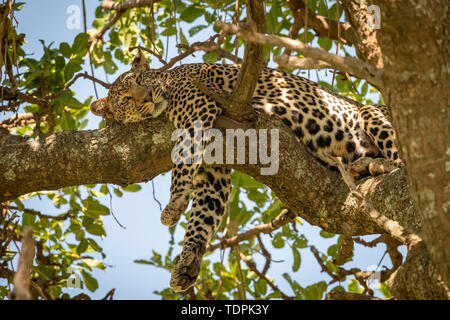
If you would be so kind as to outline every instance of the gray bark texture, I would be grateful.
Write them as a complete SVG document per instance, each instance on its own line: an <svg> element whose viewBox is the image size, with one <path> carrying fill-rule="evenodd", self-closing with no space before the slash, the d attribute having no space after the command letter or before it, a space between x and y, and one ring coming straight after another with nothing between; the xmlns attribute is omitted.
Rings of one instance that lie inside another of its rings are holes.
<svg viewBox="0 0 450 320"><path fill-rule="evenodd" d="M380 7L381 17L381 28L377 33L378 41L383 55L385 74L384 98L392 108L393 122L398 134L401 158L405 161L411 195L423 224L421 235L427 246L431 260L447 285L450 286L450 247L448 243L450 236L450 33L450 5L448 0L411 1L385 1L373 1Z"/></svg>

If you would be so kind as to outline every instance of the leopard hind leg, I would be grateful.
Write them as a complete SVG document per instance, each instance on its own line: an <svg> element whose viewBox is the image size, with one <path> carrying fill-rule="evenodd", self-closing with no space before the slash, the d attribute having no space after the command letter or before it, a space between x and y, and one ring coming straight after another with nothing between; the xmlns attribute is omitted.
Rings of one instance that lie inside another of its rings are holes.
<svg viewBox="0 0 450 320"><path fill-rule="evenodd" d="M210 241L220 225L225 213L231 187L231 170L227 168L213 167L200 167L194 178L193 204L186 230L182 251L178 257L172 272L170 283L171 288L176 291L181 292L185 291L194 284L200 271L201 267L202 258L206 250L208 241Z"/></svg>

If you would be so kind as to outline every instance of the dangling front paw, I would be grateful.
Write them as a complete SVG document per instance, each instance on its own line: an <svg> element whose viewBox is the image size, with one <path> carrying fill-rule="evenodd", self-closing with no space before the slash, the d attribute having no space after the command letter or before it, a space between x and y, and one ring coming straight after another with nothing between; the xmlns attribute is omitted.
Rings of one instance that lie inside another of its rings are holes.
<svg viewBox="0 0 450 320"><path fill-rule="evenodd" d="M186 202L180 201L173 201L171 200L167 206L166 206L161 214L160 221L161 219L162 224L168 226L172 226L176 224L180 218L181 215L185 212L189 202L188 198Z"/></svg>
<svg viewBox="0 0 450 320"><path fill-rule="evenodd" d="M201 268L202 259L204 251L203 246L197 245L199 246L184 247L181 255L176 258L176 263L174 267L171 272L170 287L175 291L179 292L183 292L187 290L195 284L196 280Z"/></svg>

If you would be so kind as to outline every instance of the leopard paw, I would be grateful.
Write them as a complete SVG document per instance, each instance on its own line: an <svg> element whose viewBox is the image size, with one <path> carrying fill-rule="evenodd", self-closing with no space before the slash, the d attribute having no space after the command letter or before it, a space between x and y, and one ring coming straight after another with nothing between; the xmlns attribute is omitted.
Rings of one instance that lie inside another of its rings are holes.
<svg viewBox="0 0 450 320"><path fill-rule="evenodd" d="M370 175L375 176L386 173L390 173L399 167L397 163L392 160L383 158L378 158L362 157L357 160L350 165L349 172L350 176L355 180L353 181L366 177Z"/></svg>
<svg viewBox="0 0 450 320"><path fill-rule="evenodd" d="M175 291L179 292L183 292L187 290L195 284L197 278L199 273L200 273L203 253L201 252L205 250L200 250L193 248L188 249L184 248L182 254L176 258L176 263L174 267L171 272L170 287Z"/></svg>
<svg viewBox="0 0 450 320"><path fill-rule="evenodd" d="M161 212L160 220L162 224L168 226L172 226L176 224L180 218L181 215L185 212L185 208L180 208L175 206L171 203L169 203L164 209L162 213Z"/></svg>

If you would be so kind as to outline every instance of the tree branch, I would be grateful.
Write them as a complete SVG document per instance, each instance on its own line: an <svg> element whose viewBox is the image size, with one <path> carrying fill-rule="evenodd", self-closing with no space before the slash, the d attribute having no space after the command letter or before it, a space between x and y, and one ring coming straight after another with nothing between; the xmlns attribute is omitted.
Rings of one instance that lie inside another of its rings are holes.
<svg viewBox="0 0 450 320"><path fill-rule="evenodd" d="M295 220L296 215L289 210L285 208L273 221L267 224L260 225L256 226L249 230L243 233L237 235L231 238L225 239L221 239L219 243L209 245L206 252L211 252L219 248L223 249L233 247L237 245L241 242L249 239L262 233L265 234L269 234L279 228L290 222Z"/></svg>
<svg viewBox="0 0 450 320"><path fill-rule="evenodd" d="M378 68L383 68L383 56L378 42L376 28L368 21L372 21L372 17L368 12L367 4L365 1L343 0L342 2L348 17L352 25L354 26L353 33L357 38L357 42L354 42L359 57L365 61Z"/></svg>
<svg viewBox="0 0 450 320"><path fill-rule="evenodd" d="M161 1L159 0L132 0L120 2L114 2L110 0L104 0L101 5L102 8L106 10L117 10L119 11L134 8L148 7L153 5L155 3Z"/></svg>
<svg viewBox="0 0 450 320"><path fill-rule="evenodd" d="M370 65L359 59L351 57L341 57L330 53L320 48L315 48L305 44L300 41L273 35L267 35L253 31L244 24L238 26L231 24L217 21L215 25L228 33L236 34L246 40L252 42L274 46L284 47L300 53L310 58L323 61L329 64L334 68L343 72L347 72L357 77L365 79L372 84L381 90L383 87L383 71Z"/></svg>
<svg viewBox="0 0 450 320"><path fill-rule="evenodd" d="M332 65L328 63L323 61L310 58L303 58L293 57L286 54L281 54L283 55L273 57L274 61L282 68L295 69L306 69L304 70L313 69L333 69Z"/></svg>
<svg viewBox="0 0 450 320"><path fill-rule="evenodd" d="M307 9L303 0L286 0L293 14L295 21L294 23L302 27L305 23L305 12L307 17L308 27L316 31L318 36L337 40L347 45L356 45L358 41L354 29L350 23L342 23L319 15L310 10L304 10ZM338 33L338 24L340 29L340 36Z"/></svg>
<svg viewBox="0 0 450 320"><path fill-rule="evenodd" d="M239 250L239 258L246 263L246 264L250 270L254 272L260 279L264 279L269 286L271 287L274 292L279 292L283 300L293 300L294 298L285 294L269 279L268 279L266 275L262 273L257 269L256 264L252 261L251 261L243 254Z"/></svg>
<svg viewBox="0 0 450 320"><path fill-rule="evenodd" d="M18 269L15 275L13 280L14 288L13 295L16 300L31 300L32 297L29 291L31 275L31 271L35 253L33 234L33 227L29 226L24 226L24 234L22 240L22 247L20 255Z"/></svg>
<svg viewBox="0 0 450 320"><path fill-rule="evenodd" d="M89 40L88 45L88 51L89 55L91 54L95 44L100 40L107 31L109 29L119 20L124 13L126 11L122 10L119 10L115 12L115 13L108 23L103 26L97 33L93 34ZM114 3L117 4L121 4L119 3Z"/></svg>
<svg viewBox="0 0 450 320"><path fill-rule="evenodd" d="M34 215L40 218L49 219L60 221L62 221L73 217L73 215L68 213L61 215L57 216L47 215L40 212L36 210L25 208L21 209L15 206L7 206L5 207L11 210L16 210L24 212L29 214Z"/></svg>
<svg viewBox="0 0 450 320"><path fill-rule="evenodd" d="M38 141L3 146L0 150L0 202L8 200L33 191L52 190L75 185L99 183L112 183L122 185L150 180L157 175L171 169L171 153L174 143L170 140L174 127L163 119L156 119L151 121L128 125L117 125L99 130L67 131L57 133ZM344 229L349 229L349 235L358 235L384 232L361 211L361 201L351 193L336 173L332 172L321 166L297 140L291 130L283 126L281 120L262 114L258 114L251 128L256 129L279 130L279 169L276 175L262 175L260 170L263 165L237 164L227 165L256 178L270 187L289 208L312 224L320 226L331 233L343 233ZM410 199L403 169L390 173L359 182L358 190L372 201L380 212L404 225L412 225L420 229L420 222L415 214L415 209ZM226 128L220 128L224 134Z"/></svg>
<svg viewBox="0 0 450 320"><path fill-rule="evenodd" d="M329 292L326 296L325 300L387 300L370 296L362 294L342 291L337 291L336 290Z"/></svg>
<svg viewBox="0 0 450 320"><path fill-rule="evenodd" d="M232 118L240 120L251 119L253 114L253 109L250 103L254 93L258 78L254 75L259 75L262 70L264 61L263 50L263 44L257 43L246 43L243 62L239 72L238 79L231 95L230 104L223 107L226 107L226 111ZM265 9L264 2L259 0L246 0L247 16L247 28L257 33L261 33L265 32Z"/></svg>
<svg viewBox="0 0 450 320"><path fill-rule="evenodd" d="M329 159L335 163L340 172L342 176L344 181L353 194L361 200L363 209L378 226L395 239L400 242L407 245L409 249L410 248L421 240L420 237L415 234L411 231L406 228L402 227L399 223L388 218L377 210L370 200L365 197L357 188L355 184L352 180L349 174L342 163L339 158L329 156Z"/></svg>

